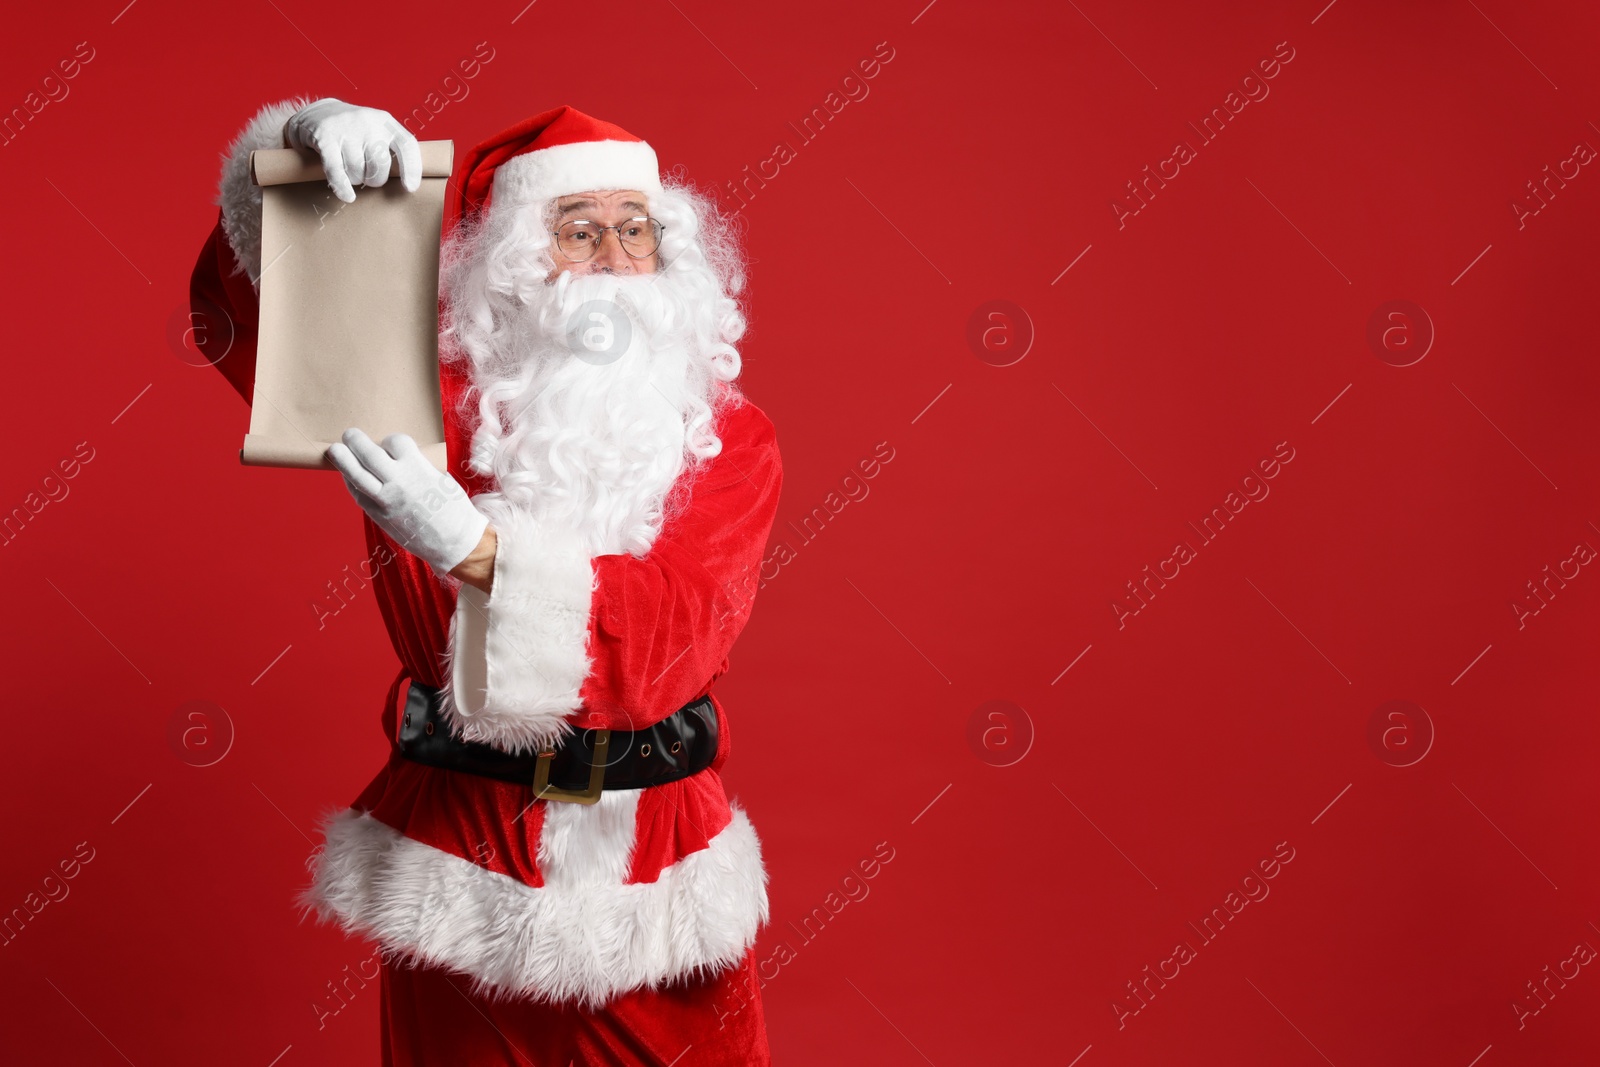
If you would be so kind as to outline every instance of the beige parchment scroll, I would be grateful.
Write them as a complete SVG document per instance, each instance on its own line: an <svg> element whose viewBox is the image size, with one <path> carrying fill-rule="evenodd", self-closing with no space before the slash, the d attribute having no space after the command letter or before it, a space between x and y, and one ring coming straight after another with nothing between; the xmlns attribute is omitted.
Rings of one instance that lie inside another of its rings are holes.
<svg viewBox="0 0 1600 1067"><path fill-rule="evenodd" d="M395 431L410 434L437 468L447 468L437 362L439 244L445 191L453 163L453 141L422 141L423 177L418 192L406 192L394 161L389 181L378 189L355 185L356 201L347 205L331 193L320 159L290 148L252 151L251 178L263 191L262 242L258 352L250 424L239 457L243 465L334 470L324 453L350 426L359 427L377 442Z"/></svg>

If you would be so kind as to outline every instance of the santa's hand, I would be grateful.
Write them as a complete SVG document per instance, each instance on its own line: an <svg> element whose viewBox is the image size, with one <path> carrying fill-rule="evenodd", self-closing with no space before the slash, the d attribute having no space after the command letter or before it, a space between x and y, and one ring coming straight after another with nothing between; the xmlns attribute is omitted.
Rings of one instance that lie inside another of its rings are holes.
<svg viewBox="0 0 1600 1067"><path fill-rule="evenodd" d="M332 192L346 204L355 200L354 184L376 187L386 184L391 170L391 152L399 160L402 182L406 190L414 193L420 186L422 163L420 148L415 137L386 111L349 104L332 97L317 100L289 117L284 127L284 138L290 146L319 154Z"/></svg>
<svg viewBox="0 0 1600 1067"><path fill-rule="evenodd" d="M381 447L358 427L346 430L342 442L331 445L326 455L343 475L348 491L374 522L409 552L428 563L437 574L448 574L478 546L489 520L472 505L467 494L451 475L438 469L423 454L413 438L399 433L386 437Z"/></svg>

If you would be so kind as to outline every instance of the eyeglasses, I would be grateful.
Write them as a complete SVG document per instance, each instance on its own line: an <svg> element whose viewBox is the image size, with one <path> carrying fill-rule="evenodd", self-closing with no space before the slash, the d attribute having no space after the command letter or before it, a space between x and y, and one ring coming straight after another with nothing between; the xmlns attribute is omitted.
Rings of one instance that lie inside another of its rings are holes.
<svg viewBox="0 0 1600 1067"><path fill-rule="evenodd" d="M653 255L658 249L665 226L649 216L637 216L612 226L601 226L589 220L570 220L551 233L556 237L557 247L567 259L580 262L592 258L602 243L606 230L615 231L624 252L631 258L642 259Z"/></svg>

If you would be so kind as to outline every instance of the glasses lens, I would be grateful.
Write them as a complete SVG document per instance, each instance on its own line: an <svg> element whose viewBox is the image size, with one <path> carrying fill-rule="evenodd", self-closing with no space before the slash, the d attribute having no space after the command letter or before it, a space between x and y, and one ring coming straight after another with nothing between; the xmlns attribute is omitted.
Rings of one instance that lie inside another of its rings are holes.
<svg viewBox="0 0 1600 1067"><path fill-rule="evenodd" d="M626 221L619 228L619 234L625 251L632 257L639 258L648 256L655 252L659 246L662 229L662 225L652 218L642 217Z"/></svg>
<svg viewBox="0 0 1600 1067"><path fill-rule="evenodd" d="M557 240L559 250L569 259L580 261L590 258L598 246L601 232L594 224L583 220L574 220L563 224L558 231Z"/></svg>

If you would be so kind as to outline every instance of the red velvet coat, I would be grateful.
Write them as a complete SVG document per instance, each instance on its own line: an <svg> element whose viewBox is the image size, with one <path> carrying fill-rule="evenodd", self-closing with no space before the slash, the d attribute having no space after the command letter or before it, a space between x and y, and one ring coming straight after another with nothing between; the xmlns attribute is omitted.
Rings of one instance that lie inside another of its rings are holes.
<svg viewBox="0 0 1600 1067"><path fill-rule="evenodd" d="M594 806L532 800L532 787L416 765L395 753L351 805L322 819L325 843L303 905L402 956L464 972L482 994L597 1006L630 991L739 964L769 915L759 839L742 809L727 798L719 772L732 748L726 713L714 693L722 746L711 770L650 790L608 790ZM454 691L457 732L513 750L575 728L649 726L713 687L744 624L781 489L781 463L773 425L759 408L747 401L724 408L718 427L724 450L694 479L688 509L668 523L646 556L576 554L558 530L502 529L492 597L435 574L363 515L367 544L379 566L373 585L400 667L382 703L382 727L392 744L410 680ZM259 210L259 194L237 180L251 148L278 147L277 132L297 101L264 109L233 145L225 168L218 219L190 280L196 343L248 404L254 379L259 255L246 213ZM464 464L472 430L454 408L466 382L451 367L441 375L450 469L471 495L488 488ZM493 620L467 648L465 615ZM462 684L476 678L471 701Z"/></svg>

